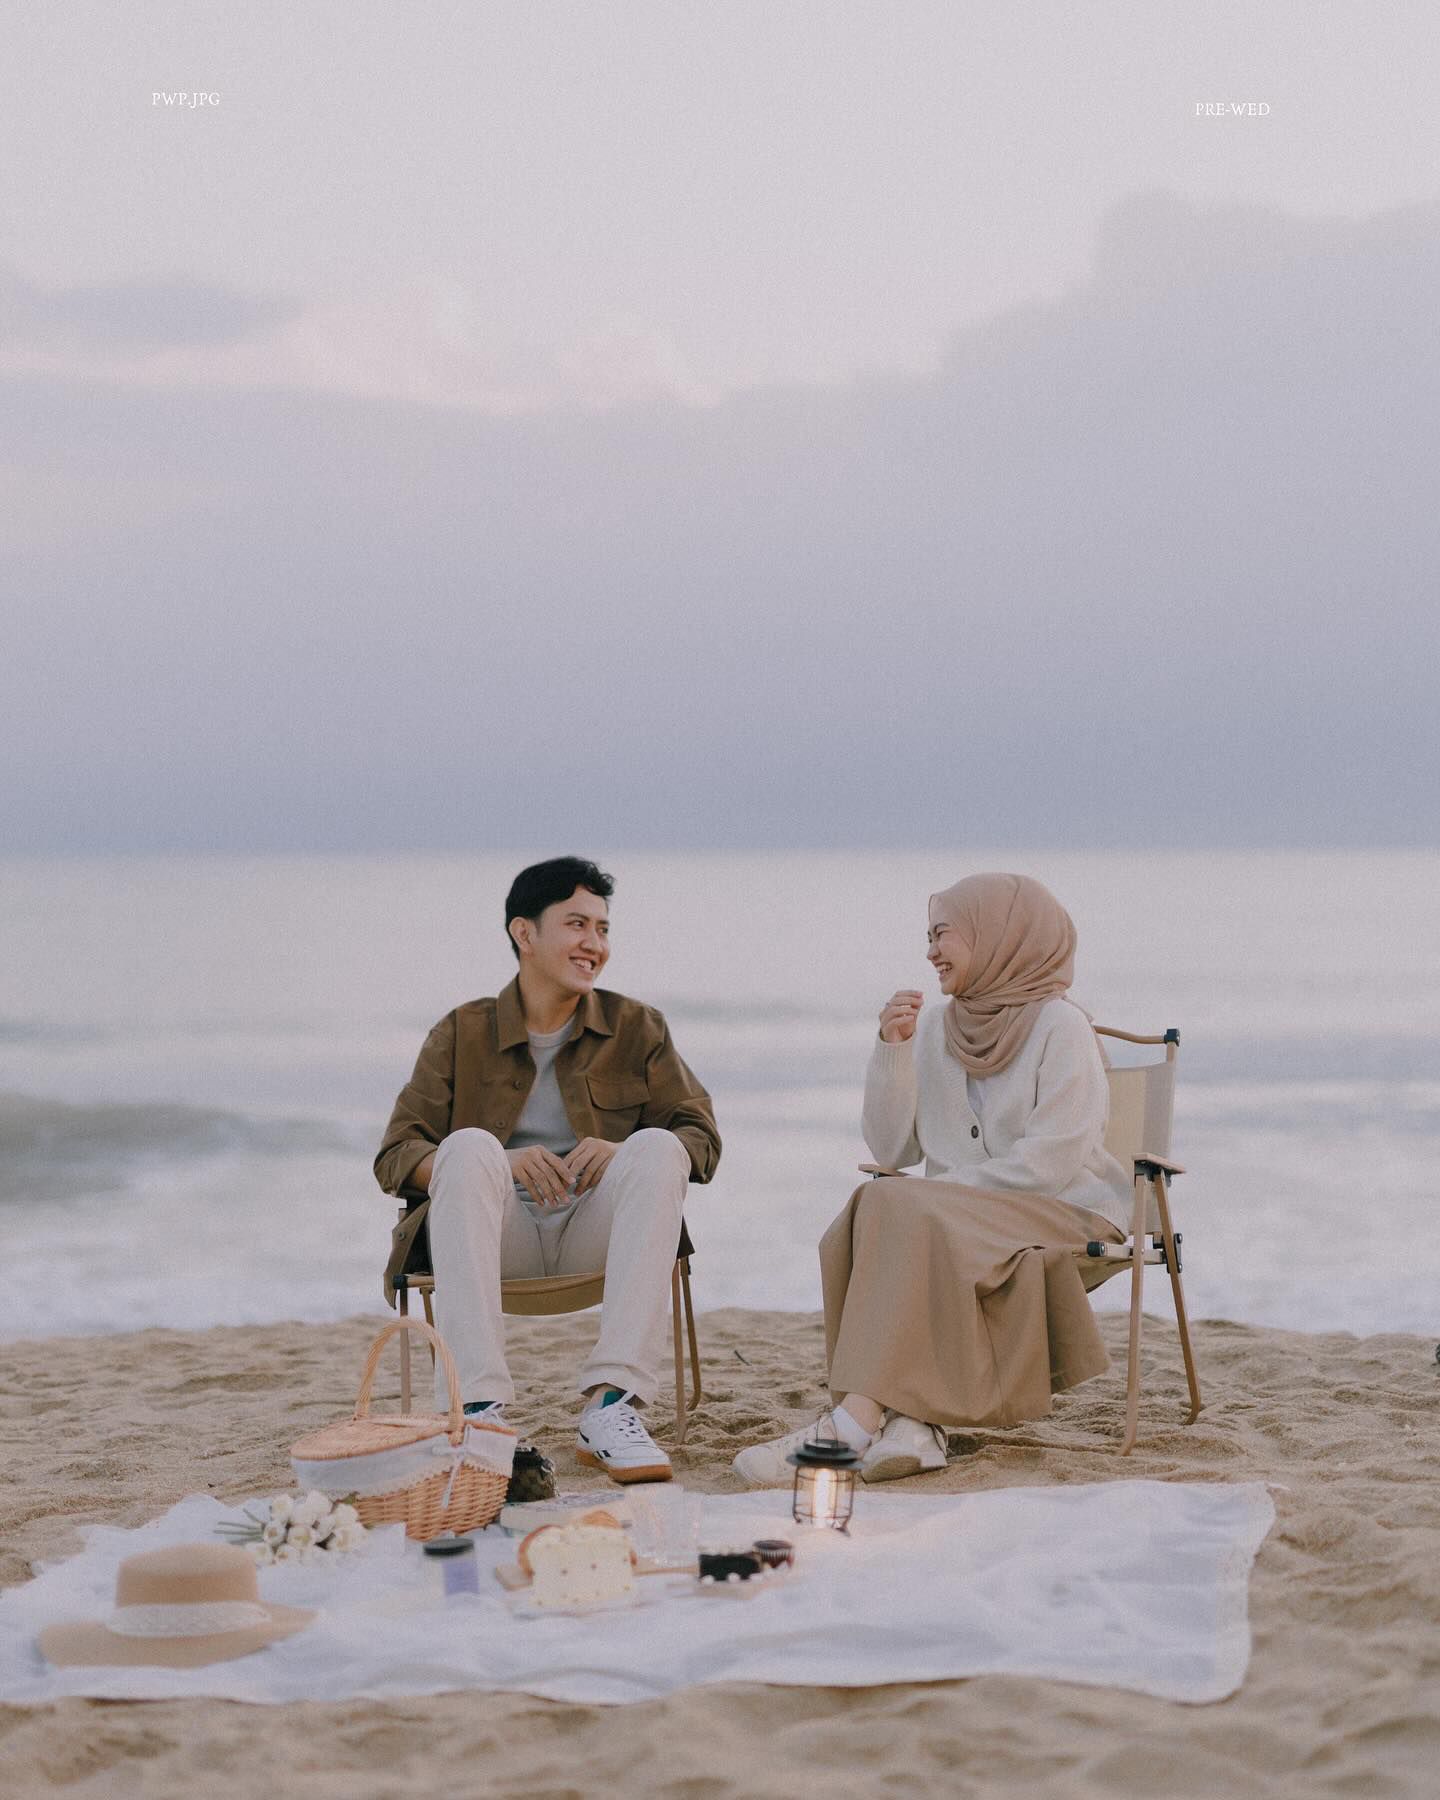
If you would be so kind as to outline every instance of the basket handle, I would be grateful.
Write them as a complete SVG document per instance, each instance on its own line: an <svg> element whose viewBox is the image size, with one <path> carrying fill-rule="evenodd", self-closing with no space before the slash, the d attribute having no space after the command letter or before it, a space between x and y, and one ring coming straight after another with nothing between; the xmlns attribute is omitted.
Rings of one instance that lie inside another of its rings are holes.
<svg viewBox="0 0 1440 1800"><path fill-rule="evenodd" d="M447 1382L449 1402L449 1433L452 1443L459 1444L464 1436L465 1425L457 1371L451 1354L441 1337L422 1320L404 1315L386 1323L372 1344L365 1363L353 1416L357 1420L368 1417L373 1384L383 1349L391 1338L404 1330L416 1331L428 1342L438 1357Z"/></svg>

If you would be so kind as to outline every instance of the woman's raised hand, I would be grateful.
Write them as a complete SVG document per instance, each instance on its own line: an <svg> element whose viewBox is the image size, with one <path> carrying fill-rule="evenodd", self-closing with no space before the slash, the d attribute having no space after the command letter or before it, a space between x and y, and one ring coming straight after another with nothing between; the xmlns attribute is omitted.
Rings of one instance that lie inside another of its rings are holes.
<svg viewBox="0 0 1440 1800"><path fill-rule="evenodd" d="M907 1041L913 1037L923 997L919 990L899 990L886 1002L879 1015L881 1039L888 1044Z"/></svg>

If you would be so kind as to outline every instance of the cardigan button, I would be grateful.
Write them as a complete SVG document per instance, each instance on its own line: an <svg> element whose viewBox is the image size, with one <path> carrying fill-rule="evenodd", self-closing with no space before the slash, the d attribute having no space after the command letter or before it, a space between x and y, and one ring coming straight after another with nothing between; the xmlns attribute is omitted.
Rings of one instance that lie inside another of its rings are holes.
<svg viewBox="0 0 1440 1800"><path fill-rule="evenodd" d="M971 1130L972 1139L978 1139L980 1135L980 1130L978 1125L972 1125Z"/></svg>
<svg viewBox="0 0 1440 1800"><path fill-rule="evenodd" d="M517 1077L512 1080L512 1088L519 1090L522 1086L522 1079Z"/></svg>

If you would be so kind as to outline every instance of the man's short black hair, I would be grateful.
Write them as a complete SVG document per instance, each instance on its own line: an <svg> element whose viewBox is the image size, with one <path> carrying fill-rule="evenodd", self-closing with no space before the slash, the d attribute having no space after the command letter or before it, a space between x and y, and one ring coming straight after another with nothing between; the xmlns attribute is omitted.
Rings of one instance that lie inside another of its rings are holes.
<svg viewBox="0 0 1440 1800"><path fill-rule="evenodd" d="M572 856L563 856L527 867L516 876L506 898L505 928L518 961L519 950L509 932L510 924L516 917L536 921L547 907L565 901L580 887L608 901L614 890L614 877L600 870L593 861Z"/></svg>

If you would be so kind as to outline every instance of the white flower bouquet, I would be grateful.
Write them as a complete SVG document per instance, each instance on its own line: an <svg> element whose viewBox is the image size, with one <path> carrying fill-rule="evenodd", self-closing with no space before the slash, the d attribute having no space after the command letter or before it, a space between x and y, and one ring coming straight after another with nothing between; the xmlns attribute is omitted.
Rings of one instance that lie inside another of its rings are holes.
<svg viewBox="0 0 1440 1800"><path fill-rule="evenodd" d="M314 1563L361 1546L367 1535L356 1508L344 1501L334 1503L322 1493L313 1490L300 1498L283 1493L272 1498L264 1515L242 1508L246 1522L230 1521L217 1526L217 1534L246 1549L256 1564Z"/></svg>

